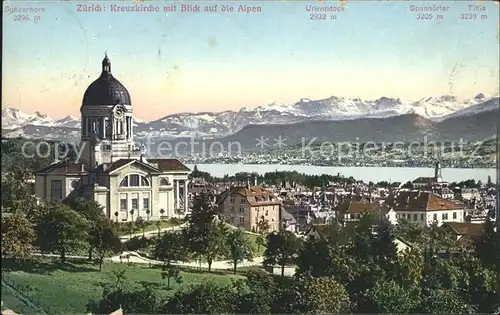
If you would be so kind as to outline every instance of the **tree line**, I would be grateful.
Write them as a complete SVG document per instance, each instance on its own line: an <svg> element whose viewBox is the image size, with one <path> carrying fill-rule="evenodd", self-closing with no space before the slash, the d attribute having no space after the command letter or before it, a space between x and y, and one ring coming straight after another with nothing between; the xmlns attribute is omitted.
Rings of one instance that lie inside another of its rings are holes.
<svg viewBox="0 0 500 315"><path fill-rule="evenodd" d="M364 215L357 225L338 226L332 225L322 232L321 237L301 239L289 231L268 233L265 241L264 266L281 266L281 276L271 274L259 269L249 269L244 280L237 280L226 286L210 282L188 286L177 291L170 298L159 298L149 286L137 292L122 286L104 289L102 299L89 303L89 311L105 313L120 305L125 313L250 313L254 314L291 313L432 313L440 314L491 313L498 307L498 295L497 272L499 267L498 250L493 222L486 222L484 235L475 239L471 254L451 255L457 251L456 241L443 229L435 225L428 227L420 227L404 221L394 227L383 218ZM215 213L208 202L199 196L189 226L184 232L166 234L155 249L155 255L165 261L161 276L167 279L179 279L179 271L169 265L186 254L186 238L193 256L202 256L209 262L226 251L235 258L235 271L237 262L247 257L233 234L223 231L221 221L213 220ZM411 240L411 246L401 252L396 245L396 238ZM296 266L295 274L292 278L283 277L286 266Z"/></svg>
<svg viewBox="0 0 500 315"><path fill-rule="evenodd" d="M496 276L499 266L497 239L491 222L486 222L484 235L475 239L472 255L442 255L456 250L456 242L442 229L436 226L421 228L403 221L395 227L384 219L364 215L357 225L337 226L332 224L316 238L301 239L289 231L267 233L265 222L259 222L260 242L264 247L264 266L281 266L281 276L273 275L259 269L250 269L244 279L223 286L210 281L180 289L167 298L158 297L152 288L147 286L138 291L126 286L123 272L115 274L116 283L104 288L101 299L89 302L88 309L94 313L108 313L121 306L125 313L343 313L488 313L498 307L498 289ZM113 222L105 217L100 206L94 202L77 199L63 203L37 205L24 180L26 173L12 172L2 185L2 256L17 260L30 258L33 251L58 253L63 264L68 253L77 249L87 250L89 258L95 260L101 271L105 257L121 251L122 247ZM253 253L248 237L238 229L230 230L206 196L200 195L195 200L192 214L185 229L156 237L152 257L163 262L159 275L169 288L171 281L182 282L182 277L176 262L195 259L207 261L210 270L213 262L223 258L233 260L233 273L244 259L252 259ZM410 249L400 252L395 244L396 238L412 241ZM292 278L283 277L286 266L295 266L296 272Z"/></svg>
<svg viewBox="0 0 500 315"><path fill-rule="evenodd" d="M2 243L2 256L20 261L32 257L33 252L50 253L56 253L60 255L61 262L65 263L68 253L80 250L87 251L89 260L97 259L101 271L104 257L121 251L121 243L113 222L106 217L101 206L97 202L80 199L70 199L62 203L46 203L38 204L26 180L29 176L29 172L20 168L8 174L6 179L2 180L2 219L1 223Z"/></svg>

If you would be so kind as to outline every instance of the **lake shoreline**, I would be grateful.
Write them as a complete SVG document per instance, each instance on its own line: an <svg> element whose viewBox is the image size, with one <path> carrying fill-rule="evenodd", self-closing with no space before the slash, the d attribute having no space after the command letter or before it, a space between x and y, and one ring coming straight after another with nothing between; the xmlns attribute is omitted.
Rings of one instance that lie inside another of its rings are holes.
<svg viewBox="0 0 500 315"><path fill-rule="evenodd" d="M434 167L396 167L386 166L382 167L354 166L349 167L343 166L324 166L302 165L270 164L214 164L186 164L191 170L196 165L199 171L207 172L216 177L223 177L227 175L231 176L237 173L244 172L250 173L254 172L260 175L277 171L297 171L295 172L311 175L316 175L329 174L334 175L338 173L346 177L352 177L358 180L377 182L381 181L400 182L412 181L419 177L430 177L434 176ZM452 168L442 167L442 174L443 180L447 182L458 182L473 179L485 182L490 178L494 183L496 179L497 168Z"/></svg>
<svg viewBox="0 0 500 315"><path fill-rule="evenodd" d="M312 167L337 167L360 168L374 167L377 168L431 168L435 167L430 165L414 166L408 166L386 165L329 165L307 164L277 164L255 163L193 163L187 162L186 165L250 165L255 166L262 165L271 166L276 165L305 167L303 166ZM489 167L474 167L452 166L447 166L443 166L443 168L452 169L468 169L489 170L491 169L496 170L496 165Z"/></svg>

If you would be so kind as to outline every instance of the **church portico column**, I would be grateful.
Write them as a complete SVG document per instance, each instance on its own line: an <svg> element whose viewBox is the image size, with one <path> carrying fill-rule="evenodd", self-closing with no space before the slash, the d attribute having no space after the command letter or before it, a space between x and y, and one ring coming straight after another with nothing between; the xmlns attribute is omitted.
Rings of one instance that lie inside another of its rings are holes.
<svg viewBox="0 0 500 315"><path fill-rule="evenodd" d="M175 182L175 197L174 206L176 213L179 208L179 200L180 194L179 190L180 187L179 182L178 180L174 180Z"/></svg>
<svg viewBox="0 0 500 315"><path fill-rule="evenodd" d="M188 210L188 180L185 180L184 183L184 212L185 214Z"/></svg>

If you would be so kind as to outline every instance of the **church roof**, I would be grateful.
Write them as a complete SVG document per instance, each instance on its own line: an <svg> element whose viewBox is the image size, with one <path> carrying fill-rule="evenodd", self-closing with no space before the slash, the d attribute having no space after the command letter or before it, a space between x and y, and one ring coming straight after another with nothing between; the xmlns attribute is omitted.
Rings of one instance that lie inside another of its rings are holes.
<svg viewBox="0 0 500 315"><path fill-rule="evenodd" d="M86 172L86 170L82 170L83 163L79 162L80 163L76 163L68 160L64 160L62 161L56 162L46 167L41 169L34 172L34 174L40 174L44 173L55 172L64 174L69 173L79 173Z"/></svg>
<svg viewBox="0 0 500 315"><path fill-rule="evenodd" d="M104 173L111 173L127 165L135 163L142 165L153 170L157 172L161 172L161 171L152 165L139 161L141 160L133 159L120 159L108 165L105 168L101 166Z"/></svg>
<svg viewBox="0 0 500 315"><path fill-rule="evenodd" d="M185 165L177 159L147 159L148 162L157 165L157 168L164 172L169 171L183 171L190 172L191 170Z"/></svg>
<svg viewBox="0 0 500 315"><path fill-rule="evenodd" d="M131 105L131 99L128 91L123 84L111 75L111 63L106 55L102 63L102 72L99 78L89 85L83 97L82 106L117 105L115 104Z"/></svg>

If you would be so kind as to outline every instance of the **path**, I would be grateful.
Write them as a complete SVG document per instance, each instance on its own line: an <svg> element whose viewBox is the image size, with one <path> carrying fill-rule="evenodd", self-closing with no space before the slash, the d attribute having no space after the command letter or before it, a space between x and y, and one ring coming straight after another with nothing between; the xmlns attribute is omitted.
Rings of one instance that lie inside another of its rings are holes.
<svg viewBox="0 0 500 315"><path fill-rule="evenodd" d="M160 233L175 231L179 230L187 226L188 222L179 225L166 228L160 229ZM143 235L148 238L159 235L158 234L158 230L152 230L150 231L146 231ZM130 239L130 235L122 235L124 236L120 236L120 241L124 242ZM131 234L132 238L137 237L142 237L143 233L141 232L139 233Z"/></svg>
<svg viewBox="0 0 500 315"><path fill-rule="evenodd" d="M168 232L173 231L177 231L182 229L188 226L188 222L186 222L179 225L166 228L160 229L160 233ZM158 235L158 230L152 230L150 231L146 231L144 234L145 237L149 238ZM130 235L123 235L119 237L121 241L124 242L130 239ZM132 238L137 237L143 237L143 232L138 232L140 233L131 234ZM231 229L240 229L240 228L229 224L225 224ZM258 235L260 234L248 231L244 232L251 235Z"/></svg>
<svg viewBox="0 0 500 315"><path fill-rule="evenodd" d="M142 256L136 252L128 251L124 251L122 254L107 258L103 261L115 263L128 263L126 262L141 264L163 264L162 261L153 260ZM225 270L233 268L233 262L229 260L225 260L223 261L214 261L212 264L211 269L218 270ZM176 262L171 264L186 267L208 269L208 264L204 262L205 263L191 262ZM252 262L246 260L238 264L237 268L244 267L257 266L262 265L263 261L263 257L255 257ZM53 257L60 257L60 255L54 254L49 254L33 253L32 256ZM84 256L68 255L67 254L66 258L75 259L87 259L88 257ZM127 259L126 257L130 257Z"/></svg>
<svg viewBox="0 0 500 315"><path fill-rule="evenodd" d="M163 262L146 258L135 252L124 252L120 255L114 256L108 259L110 261L115 263L126 262L136 263L143 264L163 264ZM225 260L223 261L214 261L212 264L211 269L222 270L233 269L233 262L230 260ZM208 264L205 262L201 263L195 262L176 262L172 265L196 268L208 269ZM242 267L257 266L262 265L263 261L263 257L257 257L250 261L246 260L238 264L238 268ZM127 256L127 254L129 258L123 258ZM119 258L122 257L122 259Z"/></svg>

